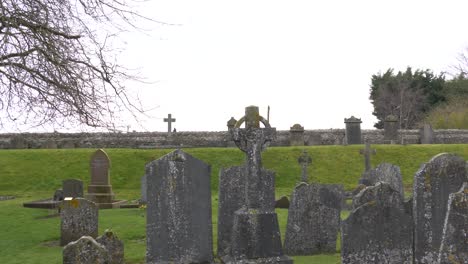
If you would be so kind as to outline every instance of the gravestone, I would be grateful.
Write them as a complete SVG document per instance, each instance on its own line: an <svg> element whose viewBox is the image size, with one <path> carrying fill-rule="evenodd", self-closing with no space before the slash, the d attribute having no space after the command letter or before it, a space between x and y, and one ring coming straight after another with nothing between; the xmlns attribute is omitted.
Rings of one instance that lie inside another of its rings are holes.
<svg viewBox="0 0 468 264"><path fill-rule="evenodd" d="M96 239L96 242L105 247L106 251L108 252L109 260L108 264L124 264L124 245L122 241L118 239L118 238L112 231L106 230L104 234Z"/></svg>
<svg viewBox="0 0 468 264"><path fill-rule="evenodd" d="M86 198L94 202L98 205L100 209L119 207L120 203L121 204L126 202L122 200L114 200L114 194L112 190L112 186L110 183L110 160L107 154L103 149L99 149L91 156L90 163L91 181L88 187L88 192Z"/></svg>
<svg viewBox="0 0 468 264"><path fill-rule="evenodd" d="M229 130L233 140L238 147L246 154L246 167L245 187L241 192L245 200L245 205L234 212L231 235L230 247L227 254L223 256L224 252L218 252L224 263L292 263L291 259L283 254L277 216L272 205L264 200L267 197L274 196L274 188L272 194L267 194L263 192L270 189L264 186L274 186L274 183L265 181L262 177L262 170L261 153L276 136L276 129L271 127L267 120L260 115L257 106L250 106L245 108L245 116L240 119L233 128ZM260 121L264 124L265 128L260 128ZM245 121L245 129L240 127ZM219 194L222 195L231 196L228 194Z"/></svg>
<svg viewBox="0 0 468 264"><path fill-rule="evenodd" d="M301 181L307 183L308 181L308 177L307 170L308 166L312 163L312 159L305 149L302 153L301 155L298 159L298 162L301 166L302 171L301 176Z"/></svg>
<svg viewBox="0 0 468 264"><path fill-rule="evenodd" d="M210 177L210 166L186 153L181 150L176 150L159 159L151 162L146 166L147 184L147 243L146 264L167 263L210 263L213 259L212 244L212 227Z"/></svg>
<svg viewBox="0 0 468 264"><path fill-rule="evenodd" d="M434 142L434 132L431 125L429 124L424 124L422 128L420 130L420 138L421 144L433 144Z"/></svg>
<svg viewBox="0 0 468 264"><path fill-rule="evenodd" d="M435 263L437 260L441 244L443 227L447 211L448 199L450 194L458 191L464 182L468 181L468 176L466 170L466 165L464 159L454 154L443 153L433 157L430 161L422 166L414 176L413 195L413 213L415 229L415 240L414 251L416 264L423 263Z"/></svg>
<svg viewBox="0 0 468 264"><path fill-rule="evenodd" d="M275 202L275 206L274 206L275 208L288 209L290 205L290 202L287 196L282 196L277 200Z"/></svg>
<svg viewBox="0 0 468 264"><path fill-rule="evenodd" d="M341 221L340 216L342 200L342 194L335 185L331 186L324 184L313 184L309 185L303 182L296 186L292 194L288 217L284 246L285 253L291 255L310 255L324 253L336 253L336 243Z"/></svg>
<svg viewBox="0 0 468 264"><path fill-rule="evenodd" d="M98 236L98 207L94 202L81 198L74 198L66 197L62 203L61 214L61 236L60 245L62 246L78 239L83 236L90 236L94 238Z"/></svg>
<svg viewBox="0 0 468 264"><path fill-rule="evenodd" d="M230 251L231 237L235 211L247 206L247 203L244 191L246 187L247 170L245 166L235 166L228 168L221 168L219 175L219 185L218 220L218 239L217 243L218 247L218 255L221 256L228 255ZM270 210L274 210L275 203L274 190L274 172L268 170L262 169L260 177L265 184L259 187L263 189L259 192L261 196L259 199L262 204L261 207Z"/></svg>
<svg viewBox="0 0 468 264"><path fill-rule="evenodd" d="M168 133L171 133L172 131L171 126L172 128L172 122L176 122L176 119L171 117L173 116L170 114L168 114L168 118L164 118L164 120L163 121L168 123Z"/></svg>
<svg viewBox="0 0 468 264"><path fill-rule="evenodd" d="M379 182L385 182L389 184L392 188L400 193L403 200L404 196L404 193L402 177L399 167L388 163L380 163L376 168L364 173L362 181L368 183L369 187L370 186L374 185Z"/></svg>
<svg viewBox="0 0 468 264"><path fill-rule="evenodd" d="M467 239L468 231L468 182L465 182L462 187L458 192L449 195L447 214L445 219L441 245L438 258L438 263L468 263L468 237Z"/></svg>
<svg viewBox="0 0 468 264"><path fill-rule="evenodd" d="M355 144L360 144L362 143L361 138L361 126L360 124L362 123L361 119L351 116L351 117L347 119L345 117L346 133L346 142L348 145Z"/></svg>
<svg viewBox="0 0 468 264"><path fill-rule="evenodd" d="M81 180L75 179L65 179L67 180L63 180L62 184L63 192L65 197L84 197L83 194L83 183Z"/></svg>
<svg viewBox="0 0 468 264"><path fill-rule="evenodd" d="M394 115L389 115L385 118L384 123L384 142L394 144L398 139L398 127L399 129L398 117Z"/></svg>
<svg viewBox="0 0 468 264"><path fill-rule="evenodd" d="M303 127L299 124L295 124L291 127L290 128L290 146L304 146L304 127Z"/></svg>
<svg viewBox="0 0 468 264"><path fill-rule="evenodd" d="M141 178L140 182L141 190L141 196L140 203L145 204L147 203L147 179L146 175L143 175Z"/></svg>
<svg viewBox="0 0 468 264"><path fill-rule="evenodd" d="M234 128L236 123L237 123L237 120L233 117L232 116L230 120L228 120L227 124L228 130Z"/></svg>
<svg viewBox="0 0 468 264"><path fill-rule="evenodd" d="M64 200L64 193L62 189L57 189L59 190L56 190L53 196L53 199L51 200L56 201L60 201Z"/></svg>
<svg viewBox="0 0 468 264"><path fill-rule="evenodd" d="M366 175L371 169L371 159L370 161L371 154L374 155L376 154L376 150L375 149L371 149L370 144L368 139L366 137L365 142L365 149L361 149L360 152L360 154L364 155L364 160L365 170L361 177L360 181L359 179L359 184L371 185L366 179L367 176Z"/></svg>
<svg viewBox="0 0 468 264"><path fill-rule="evenodd" d="M63 264L110 264L108 252L103 245L96 242L93 237L87 236L83 236L76 241L72 241L63 248Z"/></svg>
<svg viewBox="0 0 468 264"><path fill-rule="evenodd" d="M413 256L412 247L413 243L412 220L410 212L405 211L404 204L400 194L387 183L380 182L373 186L367 187L358 194L353 200L354 209L346 220L344 220L341 226L341 260L343 264L373 264L377 263L400 264L411 264Z"/></svg>

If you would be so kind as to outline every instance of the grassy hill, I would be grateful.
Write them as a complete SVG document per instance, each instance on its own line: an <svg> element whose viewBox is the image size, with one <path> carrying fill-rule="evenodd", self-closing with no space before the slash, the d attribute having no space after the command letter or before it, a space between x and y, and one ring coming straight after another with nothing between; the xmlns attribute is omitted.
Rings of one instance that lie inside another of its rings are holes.
<svg viewBox="0 0 468 264"><path fill-rule="evenodd" d="M86 187L90 180L89 161L94 149L59 149L55 150L0 150L0 196L13 195L18 198L0 202L0 264L10 264L61 263L62 249L58 244L60 236L60 218L53 216L54 211L39 209L22 208L22 202L51 197L56 189L60 188L63 179L76 178L83 180ZM309 170L311 180L323 183L341 183L349 190L355 187L364 169L363 155L358 154L363 145L344 146L276 147L267 149L263 154L263 166L276 172L276 196L289 195L300 178L301 170L297 160L303 149L307 150L313 160ZM118 199L138 199L140 195L140 179L144 172L145 163L163 156L172 150L166 149L141 150L129 149L105 149L111 160L111 183ZM468 161L468 145L372 145L378 153L371 158L373 167L384 161L400 166L403 176L406 191L411 192L413 176L422 163L426 162L435 155L442 152L456 153ZM99 215L99 235L107 228L112 228L124 242L126 263L144 263L145 245L145 209L120 209L118 210L100 210ZM233 148L201 148L184 150L211 165L211 178L213 217L213 235L216 242L217 222L217 199L218 175L220 168L241 164L244 160L244 155L240 150ZM337 253L328 255L304 256L294 256L295 264L332 263L340 263L339 244L337 244ZM287 209L277 209L283 239L287 218Z"/></svg>

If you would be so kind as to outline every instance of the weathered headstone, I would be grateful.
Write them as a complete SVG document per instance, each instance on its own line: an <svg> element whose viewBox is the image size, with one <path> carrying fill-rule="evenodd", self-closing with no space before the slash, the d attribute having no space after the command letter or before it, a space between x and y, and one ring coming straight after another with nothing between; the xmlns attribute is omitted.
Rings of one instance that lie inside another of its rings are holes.
<svg viewBox="0 0 468 264"><path fill-rule="evenodd" d="M362 182L366 182L370 186L374 185L379 182L384 182L389 183L392 188L397 191L401 194L401 198L404 198L404 193L402 177L399 167L388 163L380 163L376 168L369 171L363 174L362 178L363 178Z"/></svg>
<svg viewBox="0 0 468 264"><path fill-rule="evenodd" d="M242 192L245 197L245 205L234 213L230 246L228 254L220 257L224 263L292 263L291 259L283 254L277 216L272 206L261 199L271 196L262 192L269 189L263 185L274 185L270 182L265 182L262 178L262 172L261 151L265 149L270 142L276 138L276 129L271 127L267 120L259 115L258 107L254 106L250 106L245 108L245 116L240 119L233 128L229 131L235 143L242 151L246 153L246 168L245 187ZM260 129L260 121L264 124L266 128ZM245 128L239 128L245 121ZM218 255L223 254L223 252L218 252Z"/></svg>
<svg viewBox="0 0 468 264"><path fill-rule="evenodd" d="M397 116L393 115L389 115L385 118L384 123L384 142L388 144L388 143L393 144L398 140L398 131L399 125Z"/></svg>
<svg viewBox="0 0 468 264"><path fill-rule="evenodd" d="M429 124L424 124L422 128L420 130L420 138L421 144L433 144L434 142L434 132L431 125Z"/></svg>
<svg viewBox="0 0 468 264"><path fill-rule="evenodd" d="M362 140L361 139L361 128L360 124L362 123L361 119L351 116L351 117L347 119L345 117L346 133L346 141L348 145L355 144L361 144Z"/></svg>
<svg viewBox="0 0 468 264"><path fill-rule="evenodd" d="M76 240L83 236L90 236L94 238L98 236L98 207L94 202L81 198L74 198L66 197L62 203L61 214L61 236L60 245L65 245L72 241Z"/></svg>
<svg viewBox="0 0 468 264"><path fill-rule="evenodd" d="M468 188L468 182L465 182L459 192L453 193L449 195L447 214L445 219L441 245L438 258L438 263L442 264L447 263L468 263Z"/></svg>
<svg viewBox="0 0 468 264"><path fill-rule="evenodd" d="M83 236L76 241L72 241L63 248L63 264L110 264L108 252L103 245L96 242L93 237L87 236Z"/></svg>
<svg viewBox="0 0 468 264"><path fill-rule="evenodd" d="M146 263L151 264L172 262L177 263L210 263L213 259L212 244L211 196L210 187L210 166L186 153L181 150L176 150L146 165L147 185L147 240Z"/></svg>
<svg viewBox="0 0 468 264"><path fill-rule="evenodd" d="M324 253L336 253L336 243L340 225L340 216L342 199L342 195L336 187L323 184L312 184L300 183L294 190L291 199L289 210L284 246L285 253L292 255L310 255Z"/></svg>
<svg viewBox="0 0 468 264"><path fill-rule="evenodd" d="M358 194L353 200L354 209L346 220L344 220L341 226L341 259L343 264L373 264L377 263L400 264L408 264L412 263L413 254L412 247L413 242L412 223L411 214L405 210L401 195L388 184L380 182L374 186L367 187Z"/></svg>
<svg viewBox="0 0 468 264"><path fill-rule="evenodd" d="M81 180L75 179L67 179L62 182L63 193L65 197L84 197L83 194L83 183Z"/></svg>
<svg viewBox="0 0 468 264"><path fill-rule="evenodd" d="M219 184L218 219L218 238L217 242L218 254L220 256L228 255L230 251L231 238L235 211L247 206L247 203L245 194L247 171L246 166L236 166L225 169L221 169L219 175ZM259 198L262 208L268 208L268 210L274 210L275 201L274 192L274 172L268 170L262 169L260 177L265 184L261 185L262 190L258 192L262 195Z"/></svg>
<svg viewBox="0 0 468 264"><path fill-rule="evenodd" d="M304 127L299 124L295 124L291 127L290 128L290 146L304 146Z"/></svg>
<svg viewBox="0 0 468 264"><path fill-rule="evenodd" d="M234 128L237 122L237 120L233 117L232 116L230 120L228 120L227 124L228 130Z"/></svg>
<svg viewBox="0 0 468 264"><path fill-rule="evenodd" d="M414 252L415 256L415 264L426 263L436 263L440 248L444 223L447 211L448 199L450 194L458 191L464 182L468 182L468 176L466 170L466 165L464 159L454 154L442 153L434 157L427 163L422 166L414 176L413 195L413 213L415 229L414 239L415 238Z"/></svg>
<svg viewBox="0 0 468 264"><path fill-rule="evenodd" d="M172 128L172 122L176 122L176 119L171 117L173 116L170 114L169 113L167 118L163 118L165 119L163 121L168 123L168 133L171 133L172 131L171 126Z"/></svg>
<svg viewBox="0 0 468 264"><path fill-rule="evenodd" d="M112 190L112 186L110 183L110 160L107 154L104 150L100 149L95 151L90 160L91 181L88 187L88 192L86 198L96 203L100 209L117 207L118 204L125 201L118 201L114 200L114 194Z"/></svg>
<svg viewBox="0 0 468 264"><path fill-rule="evenodd" d="M312 159L305 149L302 153L301 155L298 159L298 162L301 166L302 171L301 176L301 181L307 183L308 183L308 177L307 170L308 166L312 163Z"/></svg>
<svg viewBox="0 0 468 264"><path fill-rule="evenodd" d="M57 189L54 194L53 197L53 201L62 201L64 198L64 193L62 189Z"/></svg>
<svg viewBox="0 0 468 264"><path fill-rule="evenodd" d="M141 194L140 203L146 204L147 202L147 178L146 174L142 176L140 182L141 190Z"/></svg>
<svg viewBox="0 0 468 264"><path fill-rule="evenodd" d="M287 196L282 196L277 200L275 202L275 208L288 209L290 205L290 202Z"/></svg>
<svg viewBox="0 0 468 264"><path fill-rule="evenodd" d="M118 239L118 238L112 231L106 230L104 234L96 239L96 240L100 245L104 246L108 253L109 259L109 260L108 264L124 264L124 245L122 241Z"/></svg>

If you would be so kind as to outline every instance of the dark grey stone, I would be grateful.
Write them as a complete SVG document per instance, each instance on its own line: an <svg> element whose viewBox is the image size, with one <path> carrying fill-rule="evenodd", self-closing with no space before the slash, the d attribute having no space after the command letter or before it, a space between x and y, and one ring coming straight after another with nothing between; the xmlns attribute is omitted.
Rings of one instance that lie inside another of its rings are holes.
<svg viewBox="0 0 468 264"><path fill-rule="evenodd" d="M347 119L345 117L346 133L346 143L350 145L353 144L360 144L362 143L361 134L361 128L360 124L362 123L361 119L351 116L351 117Z"/></svg>
<svg viewBox="0 0 468 264"><path fill-rule="evenodd" d="M308 183L308 175L307 170L308 166L312 163L312 159L305 149L302 153L301 155L298 159L298 162L301 166L302 171L301 176L301 181L307 183Z"/></svg>
<svg viewBox="0 0 468 264"><path fill-rule="evenodd" d="M59 190L56 190L53 197L53 201L62 201L64 198L64 193L62 189L57 189Z"/></svg>
<svg viewBox="0 0 468 264"><path fill-rule="evenodd" d="M366 188L358 194L353 201L356 208L352 211L347 219L342 222L341 229L341 259L343 264L373 264L377 263L400 264L408 264L412 263L413 254L412 249L413 240L412 225L412 220L411 215L406 212L400 194L387 183L380 182L373 186Z"/></svg>
<svg viewBox="0 0 468 264"><path fill-rule="evenodd" d="M98 234L98 207L94 202L81 198L72 198L66 197L62 203L61 214L61 236L60 245L65 245L72 241L76 240L83 236L89 236L96 238Z"/></svg>
<svg viewBox="0 0 468 264"><path fill-rule="evenodd" d="M109 264L124 264L124 245L122 241L118 239L118 238L112 231L106 230L104 234L96 239L96 240L100 245L104 246L108 253L109 259Z"/></svg>
<svg viewBox="0 0 468 264"><path fill-rule="evenodd" d="M377 154L375 149L371 149L370 144L368 139L366 137L365 142L365 149L361 149L360 152L360 154L364 155L365 171L366 172L370 170L371 170L371 161L370 157L371 153L373 155Z"/></svg>
<svg viewBox="0 0 468 264"><path fill-rule="evenodd" d="M176 119L171 117L173 116L170 114L168 114L168 118L164 118L164 120L163 121L168 123L168 133L171 133L172 131L171 126L172 128L172 122L176 122Z"/></svg>
<svg viewBox="0 0 468 264"><path fill-rule="evenodd" d="M224 263L292 263L291 259L283 254L277 217L273 207L274 197L274 177L262 177L269 174L262 169L261 153L276 137L276 129L271 127L268 121L259 114L258 107L254 106L245 107L245 116L240 119L229 131L234 142L239 149L246 153L245 177L240 179L245 181L245 188L240 189L245 199L245 206L234 212L231 234L230 244L226 254L225 248L218 252ZM260 128L260 122L264 124L265 128ZM245 121L245 128L239 128ZM229 194L221 194L219 195L229 197ZM270 193L265 192L271 189ZM271 205L268 201L272 201Z"/></svg>
<svg viewBox="0 0 468 264"><path fill-rule="evenodd" d="M88 192L86 198L98 204L99 204L100 208L112 208L112 204L114 200L114 195L110 181L110 160L107 154L103 149L99 149L92 154L90 161L91 181L88 187Z"/></svg>
<svg viewBox="0 0 468 264"><path fill-rule="evenodd" d="M281 196L280 199L276 200L275 203L275 208L288 209L290 205L290 202L287 196Z"/></svg>
<svg viewBox="0 0 468 264"><path fill-rule="evenodd" d="M299 124L295 124L291 127L290 128L290 146L304 146L304 127Z"/></svg>
<svg viewBox="0 0 468 264"><path fill-rule="evenodd" d="M213 261L212 241L211 197L210 186L210 166L186 153L181 150L176 150L146 165L148 205L147 206L147 240L146 263L150 264L171 262L178 263L204 263Z"/></svg>
<svg viewBox="0 0 468 264"><path fill-rule="evenodd" d="M83 183L81 180L75 179L66 179L68 180L63 180L63 184L62 185L64 197L84 197L83 194Z"/></svg>
<svg viewBox="0 0 468 264"><path fill-rule="evenodd" d="M218 247L218 255L221 256L229 254L230 250L231 238L235 211L247 206L246 196L245 195L247 171L245 166L235 166L229 168L220 170L219 179L219 185L218 218L218 239L217 243ZM261 172L261 177L263 184L259 187L263 188L260 192L260 207L268 211L274 210L275 205L274 178L275 175L273 171L262 169Z"/></svg>
<svg viewBox="0 0 468 264"><path fill-rule="evenodd" d="M434 142L434 132L431 125L429 124L424 124L422 128L420 130L420 138L421 144L433 144Z"/></svg>
<svg viewBox="0 0 468 264"><path fill-rule="evenodd" d="M141 194L140 203L144 203L143 204L147 203L147 179L146 175L145 175L141 177L141 185L140 183L141 189Z"/></svg>
<svg viewBox="0 0 468 264"><path fill-rule="evenodd" d="M289 210L284 247L285 253L291 255L310 255L324 253L335 253L337 236L340 225L340 215L342 203L342 194L336 185L315 184L309 185L305 183L301 183L295 188L291 197L291 202Z"/></svg>
<svg viewBox="0 0 468 264"><path fill-rule="evenodd" d="M398 117L394 115L390 115L385 118L384 123L384 142L387 143L392 143L394 144L398 139L398 132L399 126Z"/></svg>
<svg viewBox="0 0 468 264"><path fill-rule="evenodd" d="M369 171L363 174L363 178L369 187L379 182L385 182L390 184L390 186L401 194L401 198L404 198L404 193L402 177L401 172L399 167L388 163L380 163L376 168Z"/></svg>
<svg viewBox="0 0 468 264"><path fill-rule="evenodd" d="M459 192L453 193L449 195L447 214L444 225L441 245L438 258L438 264L451 263L468 263L468 186L468 182L465 182Z"/></svg>
<svg viewBox="0 0 468 264"><path fill-rule="evenodd" d="M92 237L88 236L84 236L75 241L71 242L63 248L63 264L110 264L108 252L103 245L96 242Z"/></svg>
<svg viewBox="0 0 468 264"><path fill-rule="evenodd" d="M435 263L437 260L441 243L443 227L447 211L448 199L450 193L457 192L464 182L468 181L466 172L465 161L460 157L454 154L442 153L434 157L427 163L422 166L415 175L413 189L413 213L415 229L415 240L414 251L416 264L423 263Z"/></svg>

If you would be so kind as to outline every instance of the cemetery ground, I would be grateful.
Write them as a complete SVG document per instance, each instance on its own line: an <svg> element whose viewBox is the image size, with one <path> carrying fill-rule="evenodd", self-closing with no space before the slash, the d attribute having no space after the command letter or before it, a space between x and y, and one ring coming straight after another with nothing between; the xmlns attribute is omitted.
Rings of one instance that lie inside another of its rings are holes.
<svg viewBox="0 0 468 264"><path fill-rule="evenodd" d="M17 263L62 263L62 249L59 245L60 235L60 220L55 210L25 208L21 205L25 202L52 197L56 189L60 188L64 179L74 178L83 180L85 186L90 182L89 157L96 149L46 149L42 150L0 150L0 196L15 196L15 199L0 201L0 263L10 264ZM263 166L276 172L276 198L285 195L289 196L301 177L301 168L297 161L304 148L312 156L312 162L308 168L309 182L330 183L343 184L346 190L350 191L355 187L364 169L364 157L358 153L363 145L341 146L270 147L263 154ZM371 158L372 168L383 162L391 163L400 167L407 199L411 193L414 175L422 163L427 162L435 155L442 152L455 153L468 160L468 144L455 145L372 145L377 154ZM111 160L111 182L117 199L136 200L140 197L140 178L144 173L145 163L169 153L173 149L154 149L148 150L126 149L105 149ZM145 234L146 212L144 208L99 210L99 235L103 234L105 229L112 229L125 244L125 263L144 263L146 245ZM196 148L183 150L195 157L211 165L211 189L212 193L214 249L216 253L218 197L218 178L220 169L235 165L240 165L244 160L244 154L236 148ZM293 256L295 263L340 263L339 240L336 254L309 256ZM287 218L287 209L277 209L282 238L283 240ZM341 218L347 218L348 212L344 211Z"/></svg>

